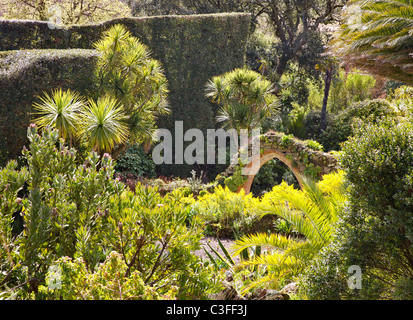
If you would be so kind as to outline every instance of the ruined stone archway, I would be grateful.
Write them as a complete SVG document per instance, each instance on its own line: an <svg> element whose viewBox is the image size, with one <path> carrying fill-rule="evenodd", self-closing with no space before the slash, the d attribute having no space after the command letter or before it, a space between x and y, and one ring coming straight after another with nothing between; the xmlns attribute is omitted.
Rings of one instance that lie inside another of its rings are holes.
<svg viewBox="0 0 413 320"><path fill-rule="evenodd" d="M309 176L313 178L320 178L324 175L338 170L339 166L336 158L332 154L321 151L317 149L317 143L309 140L303 141L293 137L292 135L286 135L283 133L270 131L265 134L260 136L260 152L259 156L253 157L249 163L242 168L246 171L259 161L257 168L261 168L264 164L274 158L276 158L283 162L293 173L302 188L304 176ZM255 175L259 172L256 171L251 174L247 174L241 179L237 179L242 182L237 186L237 192L244 190L247 195L250 191ZM230 178L240 172L237 168L239 165L228 167L223 176Z"/></svg>

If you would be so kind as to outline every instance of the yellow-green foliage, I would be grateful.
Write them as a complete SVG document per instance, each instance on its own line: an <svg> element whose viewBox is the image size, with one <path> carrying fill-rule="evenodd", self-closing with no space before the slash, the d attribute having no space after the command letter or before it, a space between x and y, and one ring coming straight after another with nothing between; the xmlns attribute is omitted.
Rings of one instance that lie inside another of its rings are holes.
<svg viewBox="0 0 413 320"><path fill-rule="evenodd" d="M303 190L298 190L284 182L276 186L262 198L259 208L263 215L270 214L276 215L291 224L299 235L298 237L293 237L276 234L257 233L244 236L237 240L234 249L234 254L239 254L249 248L261 246L265 249L261 255L255 255L242 262L242 266L258 269L258 277L245 289L249 289L264 284L278 286L286 280L290 281L303 272L310 262L324 246L330 242L334 230L334 226L338 219L343 204L346 198L343 186L343 172L327 175L319 184L311 181L304 181Z"/></svg>
<svg viewBox="0 0 413 320"><path fill-rule="evenodd" d="M208 192L197 198L197 201L192 204L193 214L197 215L202 220L207 224L206 232L222 235L233 235L234 232L242 232L246 230L251 226L253 222L258 220L259 216L256 210L259 203L259 199L253 197L252 194L245 195L243 191L236 193L232 192L228 187L224 187L218 186L213 193Z"/></svg>
<svg viewBox="0 0 413 320"><path fill-rule="evenodd" d="M337 170L339 171L333 173L327 174L323 176L321 181L318 184L319 187L324 194L332 194L338 191L341 187L343 183L345 176L344 177L345 173L343 170Z"/></svg>
<svg viewBox="0 0 413 320"><path fill-rule="evenodd" d="M40 286L39 291L38 298L45 299L52 299L57 298L65 300L139 300L172 299L176 294L178 288L175 287L165 295L159 295L154 288L146 285L141 276L140 272L136 271L132 272L128 278L123 277L128 268L121 254L113 251L108 256L104 263L100 265L96 272L92 272L86 269L83 259L72 259L68 257L63 257L56 261L46 277L47 286Z"/></svg>
<svg viewBox="0 0 413 320"><path fill-rule="evenodd" d="M58 25L65 24L80 24L104 21L110 19L126 17L131 15L131 11L127 4L119 0L48 0L40 1L2 0L4 19L21 19L26 20L30 19L37 20L49 20L54 22Z"/></svg>

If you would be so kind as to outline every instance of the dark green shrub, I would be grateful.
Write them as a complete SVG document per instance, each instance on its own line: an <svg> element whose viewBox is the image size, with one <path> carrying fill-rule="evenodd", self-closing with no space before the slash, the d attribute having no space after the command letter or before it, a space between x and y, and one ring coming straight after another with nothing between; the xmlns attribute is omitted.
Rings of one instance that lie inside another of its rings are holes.
<svg viewBox="0 0 413 320"><path fill-rule="evenodd" d="M119 174L126 173L130 173L137 177L142 177L155 178L155 164L152 160L150 156L144 152L141 146L135 145L128 149L125 153L116 163L115 169Z"/></svg>
<svg viewBox="0 0 413 320"><path fill-rule="evenodd" d="M49 93L55 89L61 88L76 91L85 96L92 96L95 91L94 70L97 53L93 50L71 49L73 50L29 50L0 52L0 129L3 134L0 138L1 164L5 163L8 159L15 158L20 155L23 145L28 145L26 130L32 119L31 111L33 102L40 102L36 99L45 91Z"/></svg>
<svg viewBox="0 0 413 320"><path fill-rule="evenodd" d="M283 180L290 184L295 184L298 188L298 183L295 177L287 166L277 159L272 159L262 166L254 178L253 182L251 186L251 192L256 196L260 196L264 192L271 191L274 186L280 184Z"/></svg>
<svg viewBox="0 0 413 320"><path fill-rule="evenodd" d="M413 251L413 178L413 129L410 123L401 123L388 120L373 124L369 123L355 127L354 136L344 143L341 164L346 173L346 178L350 185L348 208L344 213L337 230L337 238L333 247L321 256L307 280L308 295L314 298L346 298L350 297L365 299L390 298L402 298L411 297L411 291ZM345 282L349 278L348 268L354 264L362 269L362 289L349 289ZM329 257L337 262L329 264L322 262ZM320 290L324 285L326 290ZM338 270L337 276L333 271Z"/></svg>
<svg viewBox="0 0 413 320"><path fill-rule="evenodd" d="M305 117L305 122L307 133L307 138L316 140L324 146L325 151L336 150L340 150L340 144L348 139L353 134L353 124L357 119L373 123L376 123L378 119L385 118L398 118L398 113L387 100L379 99L367 100L354 103L348 108L335 115L328 115L327 120L327 129L321 133L319 132L320 116L320 112L311 112Z"/></svg>

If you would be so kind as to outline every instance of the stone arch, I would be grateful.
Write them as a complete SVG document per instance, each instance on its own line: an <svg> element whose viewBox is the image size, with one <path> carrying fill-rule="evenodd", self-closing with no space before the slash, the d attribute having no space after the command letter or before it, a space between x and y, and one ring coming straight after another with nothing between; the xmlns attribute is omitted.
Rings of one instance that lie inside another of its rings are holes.
<svg viewBox="0 0 413 320"><path fill-rule="evenodd" d="M303 187L303 178L306 174L320 179L323 175L339 170L338 160L330 153L323 152L317 149L315 143L309 140L303 141L296 138L290 135L273 131L270 131L260 137L260 154L252 158L248 164L243 167L245 170L251 168L259 160L259 168L272 159L276 158L283 162L292 172L299 182L300 187ZM255 176L258 172L257 171L247 175L242 184L238 186L237 192L244 190L247 195L249 193ZM233 166L227 169L223 176L228 178L236 172L235 167Z"/></svg>
<svg viewBox="0 0 413 320"><path fill-rule="evenodd" d="M296 178L301 188L302 188L302 176L298 169L293 165L291 160L287 159L283 153L278 150L274 149L270 149L263 152L259 158L260 159L255 159L251 161L252 162L246 166L251 166L251 163L255 161L260 161L259 167L261 168L264 164L271 160L275 158L283 162L292 172ZM252 184L256 174L252 175L247 175L247 179L245 183L238 188L237 192L240 192L243 188L246 195L250 192Z"/></svg>

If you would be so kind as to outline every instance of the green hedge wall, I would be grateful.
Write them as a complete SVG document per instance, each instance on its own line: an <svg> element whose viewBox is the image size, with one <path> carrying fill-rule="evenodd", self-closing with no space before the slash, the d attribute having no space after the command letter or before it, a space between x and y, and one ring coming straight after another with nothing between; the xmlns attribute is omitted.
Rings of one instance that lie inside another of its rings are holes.
<svg viewBox="0 0 413 320"><path fill-rule="evenodd" d="M168 79L170 92L169 98L173 114L160 120L159 127L168 128L173 132L174 120L184 120L184 129L197 128L204 129L216 127L214 119L216 108L204 98L204 89L207 79L245 65L245 53L251 18L249 14L239 13L194 15L182 16L163 16L116 19L97 24L67 27L63 29L49 29L47 22L31 21L0 20L0 51L31 49L91 49L94 42L99 39L103 31L117 23L125 25L133 35L137 37L151 49L152 57L161 61ZM12 110L16 108L15 115L9 116L27 120L27 116L23 117L29 106L16 104L16 96L26 95L23 91L35 92L37 88L48 91L57 84L40 80L33 69L31 78L26 76L19 81L26 81L21 87L13 86L1 87L3 91L11 91L0 95L0 114L4 117L3 109ZM36 62L29 68L48 68L47 57L51 57L51 68L58 64L59 54L44 54L42 63ZM172 173L176 175L187 175L191 168L179 167L175 166ZM8 65L4 56L0 56L0 68ZM88 79L78 79L79 83L87 83L81 91L87 91ZM89 78L90 72L74 76ZM67 53L62 53L64 57L62 64L66 64ZM170 168L166 168L165 174L171 174ZM89 68L90 60L83 68ZM1 82L7 82L4 75Z"/></svg>
<svg viewBox="0 0 413 320"><path fill-rule="evenodd" d="M59 87L76 90L85 95L93 93L94 82L92 77L84 75L92 75L97 55L96 50L73 49L71 50L25 50L0 52L0 129L1 133L0 140L0 163L20 155L23 145L27 145L26 134L27 128L33 118L30 114L32 103L45 91L50 91Z"/></svg>

